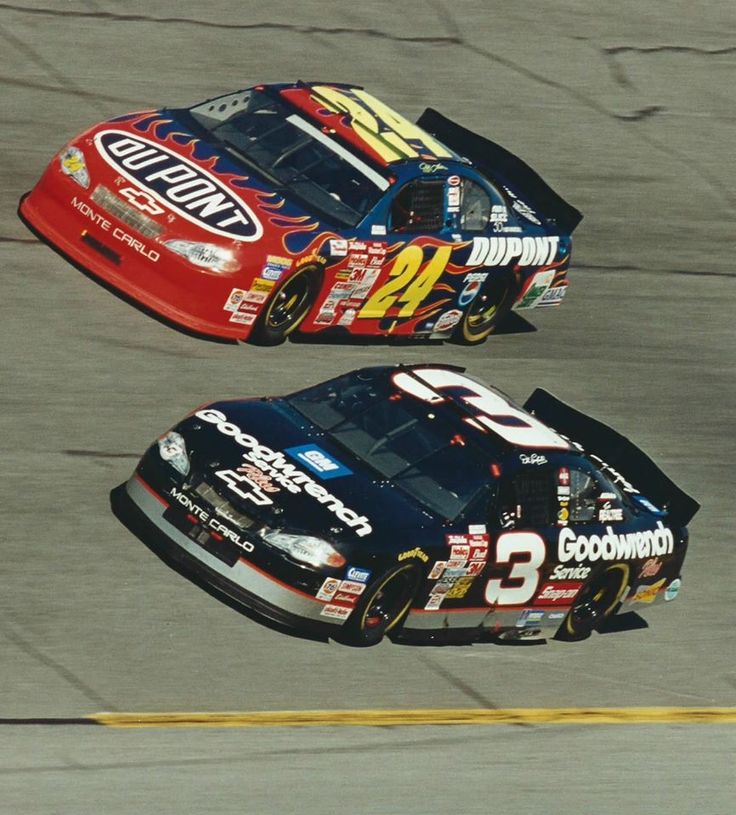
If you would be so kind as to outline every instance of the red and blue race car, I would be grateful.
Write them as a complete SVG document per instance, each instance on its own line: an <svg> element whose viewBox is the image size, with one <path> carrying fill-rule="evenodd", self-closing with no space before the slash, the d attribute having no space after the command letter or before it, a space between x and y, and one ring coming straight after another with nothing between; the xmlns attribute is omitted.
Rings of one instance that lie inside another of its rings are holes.
<svg viewBox="0 0 736 815"><path fill-rule="evenodd" d="M64 147L20 205L19 214L35 233L73 262L147 309L196 333L269 345L280 343L291 332L453 339L466 343L483 342L509 310L559 305L567 290L571 235L582 217L519 158L428 108L415 125L357 86L297 82L256 86L185 108L132 113L94 126Z"/></svg>

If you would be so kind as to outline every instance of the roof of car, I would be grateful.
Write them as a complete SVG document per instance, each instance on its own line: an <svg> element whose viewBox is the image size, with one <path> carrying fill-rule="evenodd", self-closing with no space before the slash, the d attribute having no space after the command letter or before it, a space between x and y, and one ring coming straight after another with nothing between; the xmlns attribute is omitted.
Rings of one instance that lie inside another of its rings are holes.
<svg viewBox="0 0 736 815"><path fill-rule="evenodd" d="M427 162L435 164L443 160L454 161L462 158L428 133L358 86L334 83L311 83L299 82L289 85L271 85L280 95L326 132L334 133L382 167L401 162Z"/></svg>

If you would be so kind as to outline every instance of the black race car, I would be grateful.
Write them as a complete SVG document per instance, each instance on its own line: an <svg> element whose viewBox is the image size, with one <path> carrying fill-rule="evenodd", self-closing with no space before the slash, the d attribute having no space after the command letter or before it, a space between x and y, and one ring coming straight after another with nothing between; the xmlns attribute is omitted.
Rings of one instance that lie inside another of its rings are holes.
<svg viewBox="0 0 736 815"><path fill-rule="evenodd" d="M618 611L640 610L677 597L688 540L686 525L700 506L664 475L648 457L621 435L537 389L522 407L455 367L432 365L366 367L285 397L222 401L198 409L158 439L145 454L131 479L112 492L116 515L179 570L257 615L295 631L359 646L376 644L387 634L399 641L472 641L478 638L582 640Z"/></svg>

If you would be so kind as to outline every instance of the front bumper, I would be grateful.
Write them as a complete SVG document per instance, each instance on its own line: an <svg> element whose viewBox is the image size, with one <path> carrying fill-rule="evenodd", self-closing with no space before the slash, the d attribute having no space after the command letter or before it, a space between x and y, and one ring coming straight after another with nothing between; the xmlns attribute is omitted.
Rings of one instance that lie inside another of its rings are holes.
<svg viewBox="0 0 736 815"><path fill-rule="evenodd" d="M96 223L83 219L70 203L75 197L97 212L100 208L88 199L86 191L81 189L58 190L59 183L66 185L66 180L50 178L52 170L48 169L34 189L20 199L18 216L34 234L79 268L100 279L124 296L170 322L202 335L237 340L246 339L252 327L228 321L230 313L222 309L232 288L242 285L230 276L220 277L193 269L153 239L131 235L131 228L105 212ZM104 220L110 223L112 228L106 229L101 225ZM150 260L158 254L158 261Z"/></svg>
<svg viewBox="0 0 736 815"><path fill-rule="evenodd" d="M231 566L205 549L170 523L164 516L169 504L139 477L135 476L112 492L111 501L116 515L130 530L171 566L188 578L219 595L224 595L242 609L298 633L323 639L333 635L343 622L320 615L326 603L286 584L242 558Z"/></svg>

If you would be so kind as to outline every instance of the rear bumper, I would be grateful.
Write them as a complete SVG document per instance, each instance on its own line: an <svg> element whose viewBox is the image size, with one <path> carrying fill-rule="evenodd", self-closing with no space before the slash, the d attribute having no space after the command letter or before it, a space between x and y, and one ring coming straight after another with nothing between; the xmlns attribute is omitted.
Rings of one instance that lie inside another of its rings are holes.
<svg viewBox="0 0 736 815"><path fill-rule="evenodd" d="M82 219L70 203L76 197L87 204L86 190L66 191L65 197L60 198L47 177L49 169L38 185L19 200L18 216L34 234L77 267L99 279L130 300L170 322L201 335L237 340L245 339L251 330L250 326L228 322L229 312L222 309L232 288L242 285L231 277L221 278L191 268L154 240L132 236L130 227L116 223L114 217L106 213L97 223ZM101 226L103 220L113 225L108 230ZM137 241L141 245L136 249L132 244ZM156 262L149 259L158 255ZM96 207L91 201L87 206Z"/></svg>
<svg viewBox="0 0 736 815"><path fill-rule="evenodd" d="M111 503L114 513L124 525L175 570L220 598L224 597L260 622L269 621L277 626L300 634L322 639L333 636L342 623L320 615L325 603L285 584L241 558L231 567L181 532L163 517L167 505L164 499L157 495L136 475L111 492Z"/></svg>

